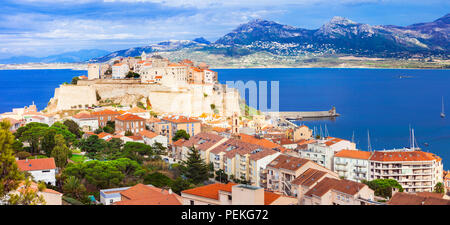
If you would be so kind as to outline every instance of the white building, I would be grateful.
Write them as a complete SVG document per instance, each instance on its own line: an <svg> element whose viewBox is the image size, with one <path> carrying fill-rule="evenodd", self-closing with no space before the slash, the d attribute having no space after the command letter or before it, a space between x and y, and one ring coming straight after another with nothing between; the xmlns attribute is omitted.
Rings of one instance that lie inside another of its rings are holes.
<svg viewBox="0 0 450 225"><path fill-rule="evenodd" d="M375 151L371 156L369 160L370 163L369 180L380 179L396 179L404 189L405 192L431 192L434 190L434 186L439 182L443 182L443 168L442 159L438 156L432 153L408 149L394 149L396 150Z"/></svg>
<svg viewBox="0 0 450 225"><path fill-rule="evenodd" d="M369 180L369 159L372 153L367 151L351 150L341 150L335 154L334 159L334 165L333 167L335 172L338 173L339 177L343 177L348 180L358 181L365 180Z"/></svg>
<svg viewBox="0 0 450 225"><path fill-rule="evenodd" d="M84 132L89 131L93 131L99 128L98 118L87 113L80 113L73 116L72 115L72 119L75 123L79 124L78 125Z"/></svg>
<svg viewBox="0 0 450 225"><path fill-rule="evenodd" d="M217 80L217 72L207 69L203 70L204 74L204 78L203 80L205 84L214 84Z"/></svg>
<svg viewBox="0 0 450 225"><path fill-rule="evenodd" d="M42 181L46 183L48 183L52 185L56 185L56 180L55 175L57 171L55 163L54 158L43 158L39 159L33 159L17 160L18 167L20 171L25 171L30 173L35 181Z"/></svg>
<svg viewBox="0 0 450 225"><path fill-rule="evenodd" d="M137 134L141 135L145 144L152 146L157 142L161 144L165 147L167 148L168 143L168 139L166 136L160 135L148 130L144 130L142 131L141 131Z"/></svg>
<svg viewBox="0 0 450 225"><path fill-rule="evenodd" d="M317 140L314 142L308 143L306 148L299 148L295 149L295 151L299 157L309 159L320 165L325 167L333 171L333 158L335 153L342 150L347 149L352 150L356 149L356 144L347 140L331 137L327 137L329 138Z"/></svg>
<svg viewBox="0 0 450 225"><path fill-rule="evenodd" d="M100 74L101 69L99 64L88 64L88 78L89 80L96 79L100 79Z"/></svg>
<svg viewBox="0 0 450 225"><path fill-rule="evenodd" d="M112 78L115 79L124 79L128 73L130 69L129 68L128 64L124 63L117 63L112 66Z"/></svg>

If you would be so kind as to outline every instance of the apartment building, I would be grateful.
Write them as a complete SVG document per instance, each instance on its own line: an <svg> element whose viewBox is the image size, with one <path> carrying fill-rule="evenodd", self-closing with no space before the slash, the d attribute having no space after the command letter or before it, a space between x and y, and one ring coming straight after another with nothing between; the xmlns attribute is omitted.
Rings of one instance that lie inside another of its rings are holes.
<svg viewBox="0 0 450 225"><path fill-rule="evenodd" d="M131 114L123 114L125 115L118 116L116 117L115 122L115 129L117 133L123 132L130 131L134 134L136 134L144 130L145 130L145 119L135 115Z"/></svg>
<svg viewBox="0 0 450 225"><path fill-rule="evenodd" d="M404 149L398 150L375 151L369 159L370 165L370 170L369 172L370 180L379 179L396 179L404 189L405 192L432 192L435 185L439 182L443 182L443 168L442 159L436 155L432 153L415 150Z"/></svg>
<svg viewBox="0 0 450 225"><path fill-rule="evenodd" d="M329 171L325 170L319 170L311 168L310 168L301 174L291 182L293 189L293 196L297 197L299 203L303 202L304 196L310 189L323 179L327 177L339 179L338 175L330 170Z"/></svg>
<svg viewBox="0 0 450 225"><path fill-rule="evenodd" d="M272 149L262 147L258 145L245 142L238 139L229 139L210 150L210 161L213 165L215 170L223 169L228 176L232 176L239 179L244 179L251 182L252 185L261 186L260 174L261 170L265 168L267 164L281 153Z"/></svg>
<svg viewBox="0 0 450 225"><path fill-rule="evenodd" d="M216 183L182 191L181 196L183 200L183 205L292 205L297 204L297 199L266 191L262 188L248 185L232 183L231 182L227 184Z"/></svg>
<svg viewBox="0 0 450 225"><path fill-rule="evenodd" d="M210 133L206 133L202 132L190 137L190 139L182 142L182 144L173 148L173 155L175 159L180 160L186 160L190 151L190 147L195 147L199 152L202 158L206 163L210 162L209 152L220 144L226 141L227 139L219 135L214 134Z"/></svg>
<svg viewBox="0 0 450 225"><path fill-rule="evenodd" d="M350 149L351 150L356 149L356 144L350 141L338 138L329 137L324 139L316 139L315 142L309 143L304 147L297 147L294 152L296 152L298 157L309 159L329 169L333 170L333 158L336 152L346 149Z"/></svg>
<svg viewBox="0 0 450 225"><path fill-rule="evenodd" d="M294 189L292 186L293 181L307 170L312 168L317 170L334 173L326 168L317 164L310 160L293 156L281 154L266 166L266 170L262 170L261 178L266 180L261 182L265 183L264 187L268 190L277 192L282 193L289 196L295 196Z"/></svg>
<svg viewBox="0 0 450 225"><path fill-rule="evenodd" d="M334 171L338 173L340 177L344 177L346 179L354 181L369 180L369 159L372 153L367 151L351 150L341 150L334 155Z"/></svg>
<svg viewBox="0 0 450 225"><path fill-rule="evenodd" d="M165 127L162 128L167 129L167 134L169 139L169 143L172 144L172 139L175 134L178 130L185 130L190 136L194 136L199 133L201 132L201 121L199 120L184 116L167 116L169 117L164 117L160 120L163 124L166 123Z"/></svg>
<svg viewBox="0 0 450 225"><path fill-rule="evenodd" d="M326 177L319 182L315 185L307 192L305 194L300 204L303 205L358 205L379 204L374 201L374 191L366 185L362 183L352 181L343 179L339 179Z"/></svg>
<svg viewBox="0 0 450 225"><path fill-rule="evenodd" d="M130 70L128 64L124 63L117 63L112 66L112 78L115 79L124 79Z"/></svg>
<svg viewBox="0 0 450 225"><path fill-rule="evenodd" d="M96 112L92 112L91 115L97 118L99 127L103 127L106 126L108 121L110 121L114 122L116 117L121 115L122 114L116 111L106 109L107 110L98 111Z"/></svg>

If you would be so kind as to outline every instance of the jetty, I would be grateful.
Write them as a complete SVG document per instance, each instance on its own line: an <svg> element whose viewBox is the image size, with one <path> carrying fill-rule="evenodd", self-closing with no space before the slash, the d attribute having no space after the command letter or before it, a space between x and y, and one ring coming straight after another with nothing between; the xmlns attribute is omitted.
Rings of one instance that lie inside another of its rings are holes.
<svg viewBox="0 0 450 225"><path fill-rule="evenodd" d="M336 107L331 107L333 108L327 111L291 111L271 112L264 112L264 113L272 118L277 118L287 120L299 120L315 118L334 118L340 116L340 114L336 112Z"/></svg>

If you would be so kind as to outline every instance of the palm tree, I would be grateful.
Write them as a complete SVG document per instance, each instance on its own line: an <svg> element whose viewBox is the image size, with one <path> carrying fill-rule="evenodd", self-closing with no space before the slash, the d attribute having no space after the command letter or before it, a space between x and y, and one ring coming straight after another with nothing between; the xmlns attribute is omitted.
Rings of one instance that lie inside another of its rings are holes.
<svg viewBox="0 0 450 225"><path fill-rule="evenodd" d="M86 192L86 190L85 186L81 183L80 179L79 179L74 176L70 176L64 181L63 190L64 192L69 194L78 199L80 199L85 192Z"/></svg>

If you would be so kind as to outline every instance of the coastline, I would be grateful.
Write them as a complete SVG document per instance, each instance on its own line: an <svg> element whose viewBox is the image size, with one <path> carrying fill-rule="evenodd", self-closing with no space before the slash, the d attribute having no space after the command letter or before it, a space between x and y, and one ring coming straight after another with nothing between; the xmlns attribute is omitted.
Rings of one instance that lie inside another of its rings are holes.
<svg viewBox="0 0 450 225"><path fill-rule="evenodd" d="M422 68L416 67L407 68L401 67L382 67L370 66L350 65L342 63L346 65L338 66L330 66L310 65L294 66L288 65L252 66L211 66L210 69L284 69L307 68L319 68L342 69L390 69L419 70L448 70L449 68L426 67ZM0 64L0 70L56 70L60 69L83 70L87 70L87 63L31 63L27 64Z"/></svg>

